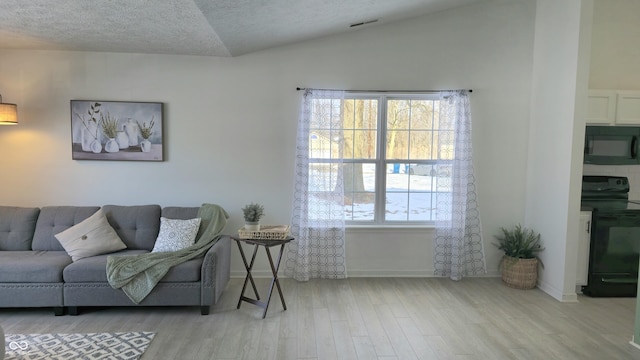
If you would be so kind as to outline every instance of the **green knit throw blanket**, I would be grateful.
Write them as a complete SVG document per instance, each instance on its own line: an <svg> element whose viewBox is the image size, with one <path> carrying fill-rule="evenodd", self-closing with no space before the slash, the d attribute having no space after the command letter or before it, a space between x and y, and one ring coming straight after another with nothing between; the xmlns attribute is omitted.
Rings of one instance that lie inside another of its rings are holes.
<svg viewBox="0 0 640 360"><path fill-rule="evenodd" d="M153 289L172 267L202 255L221 237L221 233L227 222L228 215L222 207L214 204L203 204L198 211L198 215L201 219L201 225L194 245L178 251L170 252L147 253L134 255L122 256L113 255L107 257L106 271L109 284L114 288L120 288L134 303L139 304Z"/></svg>

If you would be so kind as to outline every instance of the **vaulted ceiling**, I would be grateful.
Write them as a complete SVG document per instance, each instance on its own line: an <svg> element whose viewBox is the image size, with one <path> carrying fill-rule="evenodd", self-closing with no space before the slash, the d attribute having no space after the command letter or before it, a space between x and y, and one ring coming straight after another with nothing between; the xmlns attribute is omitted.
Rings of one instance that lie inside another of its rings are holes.
<svg viewBox="0 0 640 360"><path fill-rule="evenodd" d="M122 52L219 56L237 56L273 47L346 32L437 12L486 0L98 0L0 0L0 49L29 49Z"/></svg>

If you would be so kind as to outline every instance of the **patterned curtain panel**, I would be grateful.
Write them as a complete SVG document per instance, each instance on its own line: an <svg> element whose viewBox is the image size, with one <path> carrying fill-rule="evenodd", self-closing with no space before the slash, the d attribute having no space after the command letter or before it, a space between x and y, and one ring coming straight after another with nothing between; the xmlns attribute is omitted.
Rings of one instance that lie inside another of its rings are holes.
<svg viewBox="0 0 640 360"><path fill-rule="evenodd" d="M440 129L446 129L439 132L439 148L441 153L438 157L438 164L452 164L452 176L438 180L436 199L436 224L435 255L434 263L435 267L435 275L447 276L454 280L461 280L464 276L481 274L486 272L486 268L476 193L472 156L471 121L468 91L457 91L455 92L443 92L440 111Z"/></svg>
<svg viewBox="0 0 640 360"><path fill-rule="evenodd" d="M344 187L343 179L342 154L344 140L342 115L344 95L344 91L306 90L298 123L294 199L291 226L291 233L296 239L289 244L284 273L300 281L306 281L312 278L320 278L337 279L346 278L345 245Z"/></svg>

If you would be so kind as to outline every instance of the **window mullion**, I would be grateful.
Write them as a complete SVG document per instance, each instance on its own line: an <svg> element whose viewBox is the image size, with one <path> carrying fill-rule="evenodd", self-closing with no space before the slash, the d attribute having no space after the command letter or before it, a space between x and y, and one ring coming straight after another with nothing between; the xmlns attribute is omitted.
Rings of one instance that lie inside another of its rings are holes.
<svg viewBox="0 0 640 360"><path fill-rule="evenodd" d="M412 125L412 100L409 100L408 105L409 103L408 118L408 127L407 125L408 130L407 143L408 143L407 150L407 159L412 160L411 152L412 146L412 136L413 132ZM410 176L407 176L407 196L406 209L407 207L406 221L409 221L409 215L411 207L411 192L412 190L411 185Z"/></svg>
<svg viewBox="0 0 640 360"><path fill-rule="evenodd" d="M374 221L379 224L385 223L386 201L386 175L387 169L386 154L387 142L386 144L387 134L387 96L381 95L378 99L378 140L378 149L376 171L376 183L378 187L375 194L376 211L374 217Z"/></svg>

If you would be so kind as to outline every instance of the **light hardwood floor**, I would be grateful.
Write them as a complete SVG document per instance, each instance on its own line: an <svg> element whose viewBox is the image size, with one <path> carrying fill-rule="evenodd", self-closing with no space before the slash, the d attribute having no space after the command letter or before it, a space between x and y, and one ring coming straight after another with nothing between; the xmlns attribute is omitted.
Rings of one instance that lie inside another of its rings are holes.
<svg viewBox="0 0 640 360"><path fill-rule="evenodd" d="M266 319L261 319L262 309L248 303L235 310L242 283L242 279L232 279L221 300L207 317L200 315L199 308L80 308L80 315L55 317L50 309L0 309L0 322L6 333L58 333L136 331L155 331L157 335L142 359L483 359L640 359L640 350L629 344L633 331L635 312L635 298L592 298L580 296L578 303L560 303L539 290L516 290L503 286L499 278L467 278L459 282L438 278L354 278L346 280L314 280L303 283L281 278L288 310L284 312L275 292ZM266 293L267 279L256 279L259 289Z"/></svg>

